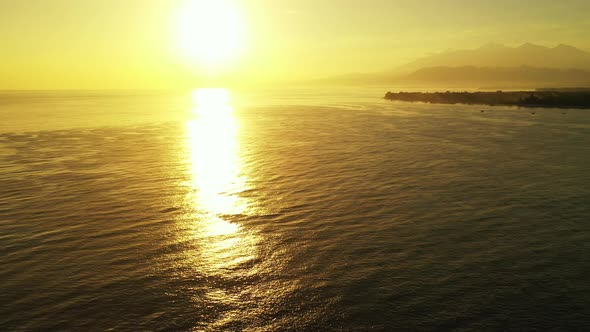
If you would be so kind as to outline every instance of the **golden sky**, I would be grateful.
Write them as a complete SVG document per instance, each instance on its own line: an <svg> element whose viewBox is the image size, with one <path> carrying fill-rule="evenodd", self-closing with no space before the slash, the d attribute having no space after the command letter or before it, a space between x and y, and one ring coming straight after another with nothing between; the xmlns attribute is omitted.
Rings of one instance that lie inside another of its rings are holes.
<svg viewBox="0 0 590 332"><path fill-rule="evenodd" d="M0 0L0 89L125 88L179 88L223 82L243 84L316 78L344 73L386 70L401 65L418 57L448 49L473 48L492 42L514 45L531 42L550 46L565 43L590 51L590 0L557 1L537 0L514 1L440 0L114 0Z"/></svg>

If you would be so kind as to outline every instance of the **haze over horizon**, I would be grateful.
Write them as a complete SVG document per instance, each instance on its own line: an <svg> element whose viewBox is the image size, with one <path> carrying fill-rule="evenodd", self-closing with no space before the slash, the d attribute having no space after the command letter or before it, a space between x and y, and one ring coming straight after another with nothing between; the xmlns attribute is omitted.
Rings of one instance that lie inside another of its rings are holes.
<svg viewBox="0 0 590 332"><path fill-rule="evenodd" d="M182 88L211 84L249 84L312 79L356 72L372 72L392 69L424 57L450 49L474 49L491 42L511 46L532 43L552 47L562 44L571 45L586 51L590 49L590 40L586 37L590 28L590 2L574 0L557 3L552 1L493 2L441 1L428 0L415 2L375 0L368 7L366 1L348 0L304 1L236 0L130 0L123 3L114 0L94 1L60 0L49 1L27 0L16 2L0 0L0 37L3 41L0 69L0 89ZM217 48L209 51L209 57L219 62L211 64L198 46L213 42Z"/></svg>

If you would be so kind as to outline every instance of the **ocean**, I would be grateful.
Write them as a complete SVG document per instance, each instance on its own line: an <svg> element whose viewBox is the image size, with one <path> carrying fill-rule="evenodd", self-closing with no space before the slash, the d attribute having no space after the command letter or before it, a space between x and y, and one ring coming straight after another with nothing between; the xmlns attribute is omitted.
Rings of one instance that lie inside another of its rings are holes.
<svg viewBox="0 0 590 332"><path fill-rule="evenodd" d="M577 331L590 330L590 110L539 109L391 102L381 99L387 89L356 89L233 91L206 88L195 92L75 91L0 92L0 331L429 331L438 330Z"/></svg>

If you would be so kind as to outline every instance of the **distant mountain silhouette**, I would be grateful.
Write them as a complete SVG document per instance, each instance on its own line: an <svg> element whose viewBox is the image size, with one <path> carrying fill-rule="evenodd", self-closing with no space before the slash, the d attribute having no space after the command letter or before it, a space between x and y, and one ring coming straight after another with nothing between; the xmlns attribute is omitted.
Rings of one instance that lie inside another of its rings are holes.
<svg viewBox="0 0 590 332"><path fill-rule="evenodd" d="M451 50L419 59L397 69L385 72L348 74L314 81L308 83L325 84L358 84L404 86L439 87L458 87L529 88L552 87L590 87L590 53L584 51L571 46L562 44L555 47L548 47L527 43L517 47L510 47L499 44L490 43L479 48L470 50Z"/></svg>
<svg viewBox="0 0 590 332"><path fill-rule="evenodd" d="M498 44L491 43L476 49L468 50L456 50L443 52L419 59L401 68L405 71L410 71L428 67L451 67L464 66L487 67L516 67L525 66L543 68L550 68L569 69L573 68L590 70L590 53L584 51L571 46L562 44L551 48L528 43L522 45L514 48Z"/></svg>
<svg viewBox="0 0 590 332"><path fill-rule="evenodd" d="M399 85L407 84L414 85L459 86L467 86L528 87L559 87L590 86L590 71L579 69L570 69L540 68L524 66L518 67L485 67L463 66L461 67L437 67L423 68L409 74L396 77L392 83Z"/></svg>

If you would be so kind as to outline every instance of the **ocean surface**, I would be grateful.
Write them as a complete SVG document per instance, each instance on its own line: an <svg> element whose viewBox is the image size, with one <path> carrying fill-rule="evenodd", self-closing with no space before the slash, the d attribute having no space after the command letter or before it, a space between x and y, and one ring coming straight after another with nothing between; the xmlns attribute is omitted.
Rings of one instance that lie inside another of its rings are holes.
<svg viewBox="0 0 590 332"><path fill-rule="evenodd" d="M434 330L583 331L590 327L590 111L402 103L381 100L387 89L301 90L245 92L208 89L191 92L74 91L66 92L0 92L0 331L375 331Z"/></svg>

